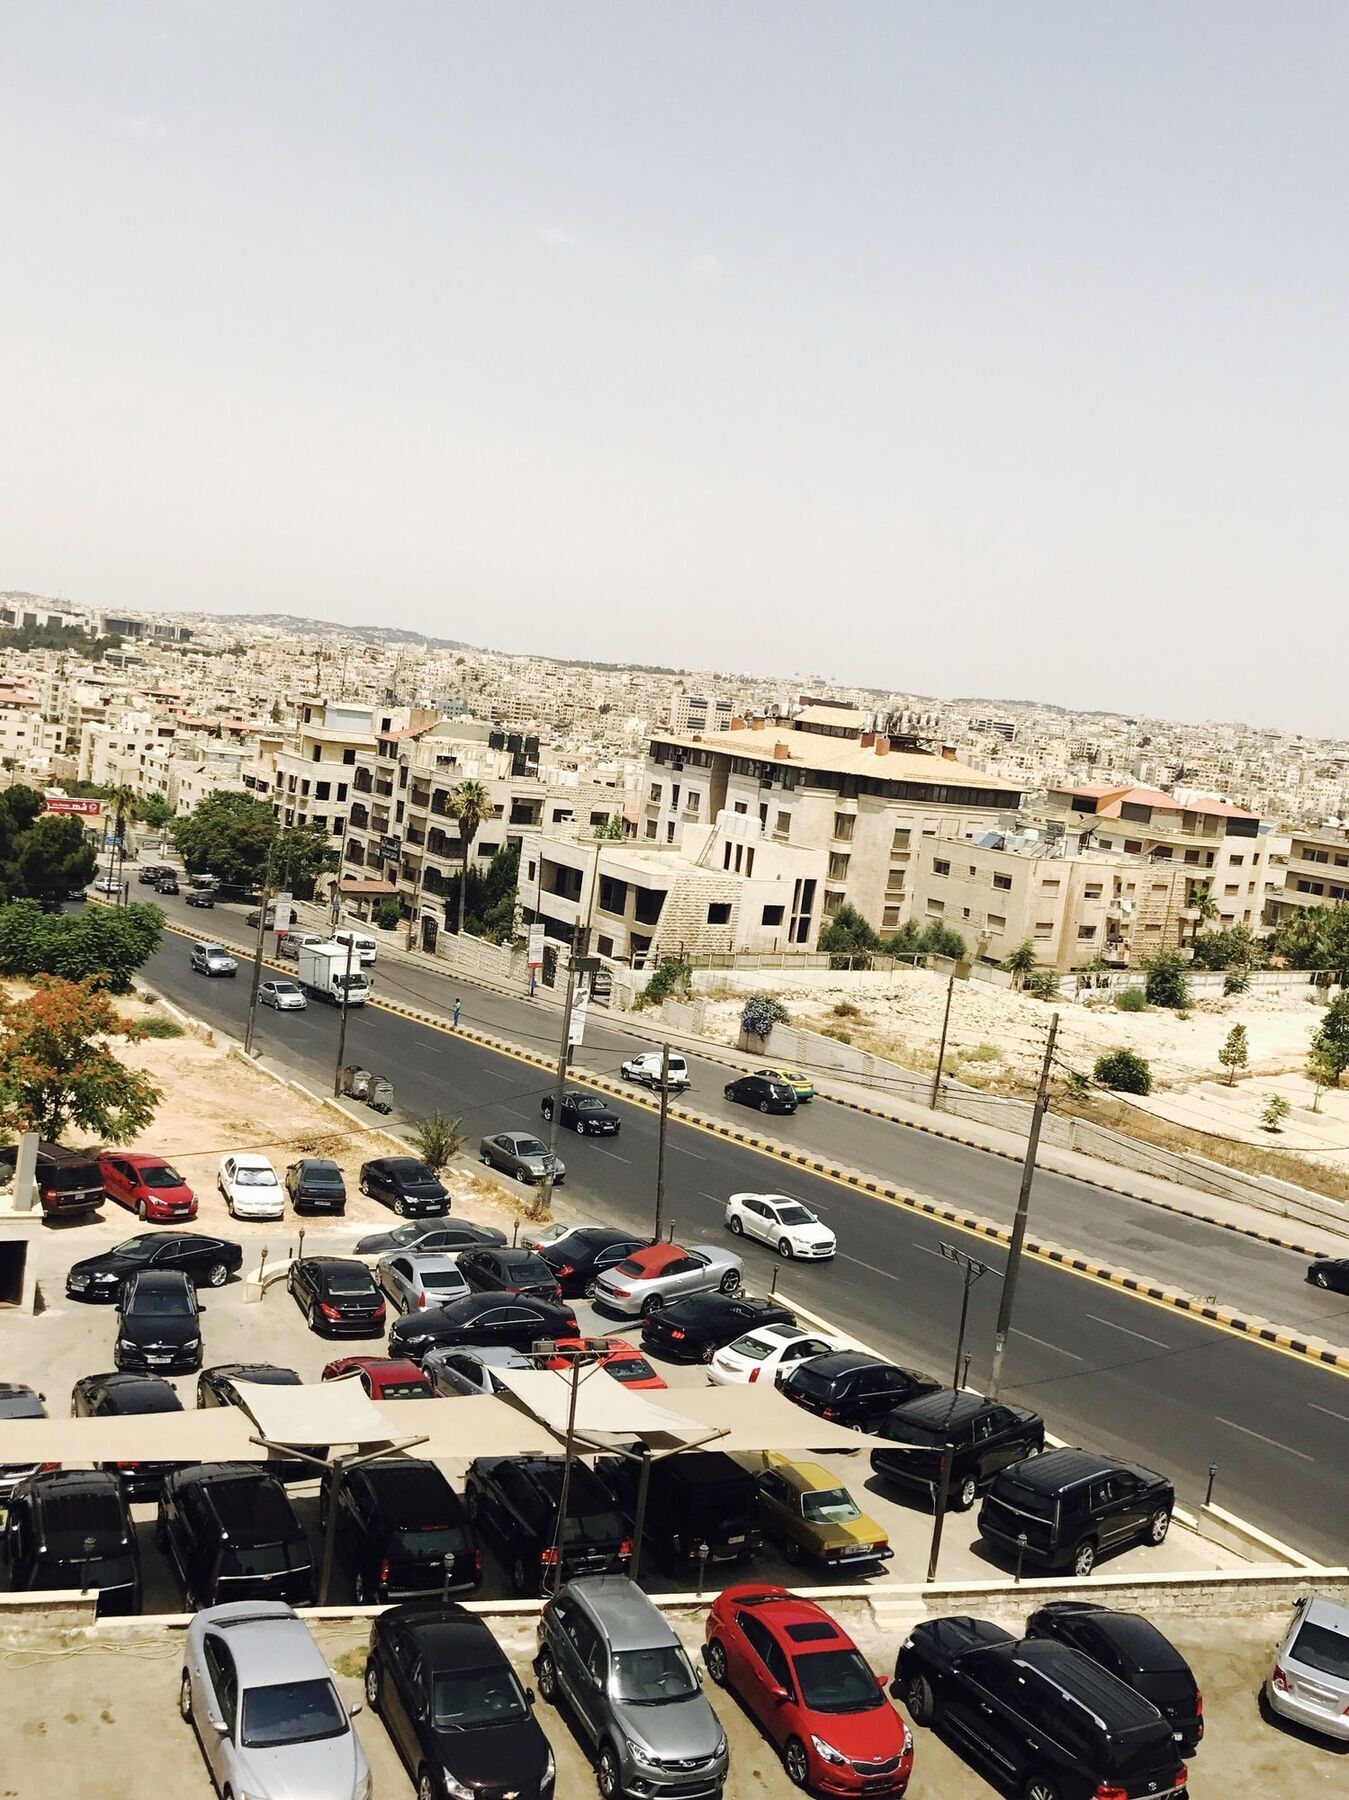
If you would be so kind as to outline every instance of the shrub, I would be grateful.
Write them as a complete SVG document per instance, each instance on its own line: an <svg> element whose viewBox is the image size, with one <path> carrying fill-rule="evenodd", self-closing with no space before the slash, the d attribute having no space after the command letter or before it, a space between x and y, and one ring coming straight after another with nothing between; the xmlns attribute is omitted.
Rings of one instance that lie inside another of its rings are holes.
<svg viewBox="0 0 1349 1800"><path fill-rule="evenodd" d="M880 938L874 929L853 906L844 903L821 931L818 942L819 950L830 955L830 968L846 968L859 962L868 967L870 955L880 947Z"/></svg>
<svg viewBox="0 0 1349 1800"><path fill-rule="evenodd" d="M1269 1097L1261 1111L1261 1124L1263 1129L1276 1134L1282 1132L1283 1122L1292 1110L1289 1102L1283 1095L1275 1094Z"/></svg>
<svg viewBox="0 0 1349 1800"><path fill-rule="evenodd" d="M861 1016L861 1009L847 1000L836 1003L831 1010L833 1016L839 1018L857 1018Z"/></svg>
<svg viewBox="0 0 1349 1800"><path fill-rule="evenodd" d="M924 954L959 961L965 958L967 950L966 942L961 934L937 920L933 920L926 926L918 940L917 949Z"/></svg>
<svg viewBox="0 0 1349 1800"><path fill-rule="evenodd" d="M1152 1084L1149 1064L1146 1060L1127 1048L1122 1047L1098 1057L1093 1070L1093 1077L1098 1085L1115 1091L1144 1096L1150 1093Z"/></svg>
<svg viewBox="0 0 1349 1800"><path fill-rule="evenodd" d="M1058 973L1050 969L1037 969L1026 976L1022 984L1022 991L1032 997L1046 1001L1052 1001L1060 997L1060 982Z"/></svg>
<svg viewBox="0 0 1349 1800"><path fill-rule="evenodd" d="M1218 1059L1221 1065L1228 1070L1228 1086L1233 1085L1238 1071L1249 1066L1249 1048L1246 1028L1241 1023L1233 1025L1218 1052Z"/></svg>
<svg viewBox="0 0 1349 1800"><path fill-rule="evenodd" d="M982 1063L987 1063L1000 1060L1002 1052L995 1046L985 1042L966 1049L959 1050L957 1054L969 1062Z"/></svg>
<svg viewBox="0 0 1349 1800"><path fill-rule="evenodd" d="M380 929L391 930L397 927L402 916L398 901L390 895L379 899L373 910L373 922Z"/></svg>
<svg viewBox="0 0 1349 1800"><path fill-rule="evenodd" d="M141 1021L138 1035L149 1038L163 1040L177 1039L186 1035L184 1027L175 1021L164 1016L156 1015Z"/></svg>
<svg viewBox="0 0 1349 1800"><path fill-rule="evenodd" d="M433 1173L438 1174L462 1148L465 1140L465 1132L460 1120L437 1109L416 1124L412 1132L412 1143L421 1159Z"/></svg>
<svg viewBox="0 0 1349 1800"><path fill-rule="evenodd" d="M776 1024L788 1022L790 1016L787 1008L775 996L753 995L744 1004L741 1016L741 1028L744 1032L761 1037L767 1037Z"/></svg>
<svg viewBox="0 0 1349 1800"><path fill-rule="evenodd" d="M1087 1077L1078 1070L1068 1069L1062 1073L1062 1085L1065 1093L1074 1100L1085 1101L1090 1095L1090 1083Z"/></svg>
<svg viewBox="0 0 1349 1800"><path fill-rule="evenodd" d="M1187 961L1177 950L1161 951L1145 965L1145 994L1148 1002L1158 1006L1177 1009L1189 1007L1191 995Z"/></svg>
<svg viewBox="0 0 1349 1800"><path fill-rule="evenodd" d="M1145 1012L1150 1004L1144 987L1130 987L1117 992L1114 997L1114 1004L1118 1011L1134 1014Z"/></svg>
<svg viewBox="0 0 1349 1800"><path fill-rule="evenodd" d="M692 998L692 974L690 965L682 959L674 958L660 964L636 999L635 1006L640 1009L661 1004L666 998L687 999Z"/></svg>
<svg viewBox="0 0 1349 1800"><path fill-rule="evenodd" d="M839 1026L824 1026L819 1034L848 1045L852 1044L852 1034L844 1028Z"/></svg>
<svg viewBox="0 0 1349 1800"><path fill-rule="evenodd" d="M1248 993L1251 983L1251 973L1248 967L1232 967L1225 973L1223 987L1224 996L1239 996Z"/></svg>
<svg viewBox="0 0 1349 1800"><path fill-rule="evenodd" d="M919 954L919 948L921 933L915 921L909 920L895 931L883 937L881 941L881 949L887 954L898 957L910 957Z"/></svg>

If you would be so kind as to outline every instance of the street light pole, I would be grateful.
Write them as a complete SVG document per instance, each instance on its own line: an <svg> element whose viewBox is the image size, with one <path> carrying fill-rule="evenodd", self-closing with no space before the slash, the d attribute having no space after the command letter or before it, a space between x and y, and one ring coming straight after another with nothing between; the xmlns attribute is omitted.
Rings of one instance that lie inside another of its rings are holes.
<svg viewBox="0 0 1349 1800"><path fill-rule="evenodd" d="M554 1185L558 1138L565 1095L576 979L577 974L591 965L591 959L585 956L588 938L587 928L578 926L568 962L559 1051L548 1140L549 1165L539 1192L538 1217L546 1216L550 1211Z"/></svg>
<svg viewBox="0 0 1349 1800"><path fill-rule="evenodd" d="M954 968L948 981L938 1055L933 1077L930 1101L931 1110L937 1110L939 1106L940 1086L943 1071L948 1032L956 975Z"/></svg>
<svg viewBox="0 0 1349 1800"><path fill-rule="evenodd" d="M335 1098L341 1093L341 1081L346 1039L350 983L355 936L354 930L348 935L345 978L342 995L338 1045L335 1069L333 1094Z"/></svg>
<svg viewBox="0 0 1349 1800"><path fill-rule="evenodd" d="M665 1187L665 1161L669 1091L669 1043L665 1041L662 1045L661 1068L661 1079L655 1207L654 1240L659 1243L661 1235Z"/></svg>
<svg viewBox="0 0 1349 1800"><path fill-rule="evenodd" d="M960 1375L968 1314L970 1290L973 1283L989 1272L989 1266L951 1244L942 1242L939 1246L941 1257L956 1264L963 1271L963 1290L952 1386L957 1391L961 1384Z"/></svg>
<svg viewBox="0 0 1349 1800"><path fill-rule="evenodd" d="M272 890L269 882L265 882L262 891L253 960L244 1049L246 1055L252 1055L263 958L263 950L266 931L267 911L271 898Z"/></svg>
<svg viewBox="0 0 1349 1800"><path fill-rule="evenodd" d="M1000 1390L1002 1369L1027 1225L1029 1204L1042 1121L1047 1108L1053 1056L1060 1016L1056 1011L1051 1018L1044 1058L1031 1120L1015 1218L1009 1247L995 1335L989 1397L997 1400Z"/></svg>

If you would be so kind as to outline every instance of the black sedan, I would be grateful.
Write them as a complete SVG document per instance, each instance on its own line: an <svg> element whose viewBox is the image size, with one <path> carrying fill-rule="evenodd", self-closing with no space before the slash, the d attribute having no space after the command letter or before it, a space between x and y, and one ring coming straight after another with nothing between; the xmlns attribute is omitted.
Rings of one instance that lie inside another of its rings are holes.
<svg viewBox="0 0 1349 1800"><path fill-rule="evenodd" d="M568 1090L564 1095L560 1117L561 1126L574 1130L578 1135L618 1135L620 1128L619 1116L597 1095ZM542 1100L540 1111L546 1122L552 1120L554 1109L554 1096L548 1095Z"/></svg>
<svg viewBox="0 0 1349 1800"><path fill-rule="evenodd" d="M71 1411L72 1417L118 1417L180 1411L183 1405L170 1383L161 1375L126 1372L91 1375L76 1382L72 1390ZM129 1501L157 1498L164 1475L187 1464L124 1461L101 1465L119 1476L124 1497Z"/></svg>
<svg viewBox="0 0 1349 1800"><path fill-rule="evenodd" d="M775 1302L736 1294L709 1293L678 1300L648 1315L642 1323L642 1342L644 1349L672 1360L710 1362L716 1351L757 1327L778 1324L795 1326L798 1320L788 1307Z"/></svg>
<svg viewBox="0 0 1349 1800"><path fill-rule="evenodd" d="M483 1293L470 1295L448 1304L404 1316L394 1323L389 1336L390 1356L406 1356L419 1365L429 1349L445 1346L499 1346L526 1351L538 1340L579 1336L579 1326L572 1308L543 1301Z"/></svg>
<svg viewBox="0 0 1349 1800"><path fill-rule="evenodd" d="M397 1215L443 1216L450 1208L449 1191L423 1162L409 1157L389 1157L370 1160L361 1166L359 1180L360 1191L367 1196L390 1205Z"/></svg>
<svg viewBox="0 0 1349 1800"><path fill-rule="evenodd" d="M460 1253L456 1264L471 1289L479 1293L496 1293L555 1301L561 1300L561 1292L555 1273L545 1259L532 1250L508 1247L481 1247Z"/></svg>
<svg viewBox="0 0 1349 1800"><path fill-rule="evenodd" d="M522 1686L487 1624L455 1603L411 1602L386 1609L372 1620L364 1693L371 1712L379 1715L418 1788L419 1800L438 1800L445 1794L508 1793L520 1800L552 1800L555 1778L554 1754L534 1715L532 1697Z"/></svg>
<svg viewBox="0 0 1349 1800"><path fill-rule="evenodd" d="M344 1179L339 1165L330 1159L318 1158L302 1158L287 1167L283 1184L296 1212L326 1211L341 1215L345 1212L346 1194Z"/></svg>
<svg viewBox="0 0 1349 1800"><path fill-rule="evenodd" d="M578 1227L537 1247L539 1254L551 1268L565 1297L584 1297L589 1295L598 1276L648 1244L649 1239L634 1236L629 1232L600 1227Z"/></svg>
<svg viewBox="0 0 1349 1800"><path fill-rule="evenodd" d="M211 890L192 888L185 896L186 905L194 908L213 909L215 904L214 896Z"/></svg>
<svg viewBox="0 0 1349 1800"><path fill-rule="evenodd" d="M760 1075L746 1075L726 1085L724 1092L725 1098L736 1103L754 1107L763 1113L791 1114L797 1112L798 1100L795 1091L788 1083Z"/></svg>
<svg viewBox="0 0 1349 1800"><path fill-rule="evenodd" d="M287 1273L287 1288L306 1318L310 1329L320 1335L381 1335L386 1319L385 1301L367 1265L357 1259L317 1256L293 1259Z"/></svg>
<svg viewBox="0 0 1349 1800"><path fill-rule="evenodd" d="M143 1269L131 1276L124 1286L119 1305L119 1325L114 1348L114 1362L118 1370L162 1372L169 1375L199 1370L202 1360L201 1324L194 1285L188 1276L177 1270Z"/></svg>
<svg viewBox="0 0 1349 1800"><path fill-rule="evenodd" d="M69 1297L90 1302L116 1302L127 1278L142 1269L177 1270L189 1275L196 1286L222 1287L242 1265L243 1253L240 1244L203 1234L162 1231L144 1232L125 1240L113 1249L74 1263L67 1275L66 1292Z"/></svg>
<svg viewBox="0 0 1349 1800"><path fill-rule="evenodd" d="M387 1231L368 1235L358 1240L352 1253L356 1255L377 1257L405 1250L453 1254L465 1249L486 1245L504 1245L508 1241L505 1233L497 1228L478 1225L462 1220L421 1220L409 1222Z"/></svg>
<svg viewBox="0 0 1349 1800"><path fill-rule="evenodd" d="M1066 1600L1047 1603L1027 1618L1026 1638L1050 1639L1077 1648L1155 1706L1171 1724L1179 1755L1186 1760L1194 1756L1204 1733L1202 1696L1188 1663L1162 1633L1147 1619L1135 1613L1117 1612L1086 1601Z"/></svg>
<svg viewBox="0 0 1349 1800"><path fill-rule="evenodd" d="M1309 1265L1305 1279L1312 1285L1342 1293L1349 1294L1349 1258L1318 1258Z"/></svg>

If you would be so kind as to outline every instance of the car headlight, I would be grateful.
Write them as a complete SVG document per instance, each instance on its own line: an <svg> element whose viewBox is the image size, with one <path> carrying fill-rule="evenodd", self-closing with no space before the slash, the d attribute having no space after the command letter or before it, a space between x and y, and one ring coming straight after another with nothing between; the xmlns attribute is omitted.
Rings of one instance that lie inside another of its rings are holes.
<svg viewBox="0 0 1349 1800"><path fill-rule="evenodd" d="M548 1746L546 1762L541 1785L546 1785L555 1779L555 1761L551 1746Z"/></svg>
<svg viewBox="0 0 1349 1800"><path fill-rule="evenodd" d="M811 1741L822 1760L827 1764L847 1766L849 1760L824 1739L812 1734Z"/></svg>
<svg viewBox="0 0 1349 1800"><path fill-rule="evenodd" d="M201 1347L201 1341L200 1337L195 1337L185 1340L182 1347L184 1351L195 1351Z"/></svg>
<svg viewBox="0 0 1349 1800"><path fill-rule="evenodd" d="M629 1738L624 1737L627 1748L633 1759L640 1764L647 1767L654 1766L656 1761L651 1752L643 1745Z"/></svg>
<svg viewBox="0 0 1349 1800"><path fill-rule="evenodd" d="M714 1759L719 1759L727 1754L728 1746L728 1742L726 1737L723 1733L719 1738L713 1753Z"/></svg>
<svg viewBox="0 0 1349 1800"><path fill-rule="evenodd" d="M447 1768L443 1773L446 1790L453 1800L474 1800L474 1789L456 1780Z"/></svg>
<svg viewBox="0 0 1349 1800"><path fill-rule="evenodd" d="M91 1277L87 1274L78 1274L72 1273L68 1278L68 1286L75 1289L83 1289L89 1286Z"/></svg>
<svg viewBox="0 0 1349 1800"><path fill-rule="evenodd" d="M372 1773L368 1768L357 1783L353 1791L353 1800L372 1800L373 1790Z"/></svg>

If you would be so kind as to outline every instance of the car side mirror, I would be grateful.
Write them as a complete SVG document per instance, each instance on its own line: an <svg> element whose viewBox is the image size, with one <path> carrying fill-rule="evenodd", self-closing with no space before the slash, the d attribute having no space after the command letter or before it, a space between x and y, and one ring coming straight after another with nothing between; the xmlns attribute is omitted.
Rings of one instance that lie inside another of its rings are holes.
<svg viewBox="0 0 1349 1800"><path fill-rule="evenodd" d="M790 1697L785 1688L780 1685L775 1685L770 1688L770 1694L775 1703L780 1704L786 1703Z"/></svg>
<svg viewBox="0 0 1349 1800"><path fill-rule="evenodd" d="M877 1674L875 1678L879 1689L883 1692L887 1691L889 1684L889 1678L882 1674Z"/></svg>
<svg viewBox="0 0 1349 1800"><path fill-rule="evenodd" d="M535 1693L533 1687L526 1687L524 1691L527 1704L532 1708L535 1703Z"/></svg>
<svg viewBox="0 0 1349 1800"><path fill-rule="evenodd" d="M704 1673L702 1667L697 1667L695 1672L697 1683L700 1687L703 1685Z"/></svg>
<svg viewBox="0 0 1349 1800"><path fill-rule="evenodd" d="M213 1730L222 1735L226 1735L228 1730L225 1719L212 1711L208 1716L208 1723Z"/></svg>
<svg viewBox="0 0 1349 1800"><path fill-rule="evenodd" d="M363 1702L358 1700L350 1705L347 1710L349 1718L354 1718L363 1711Z"/></svg>

